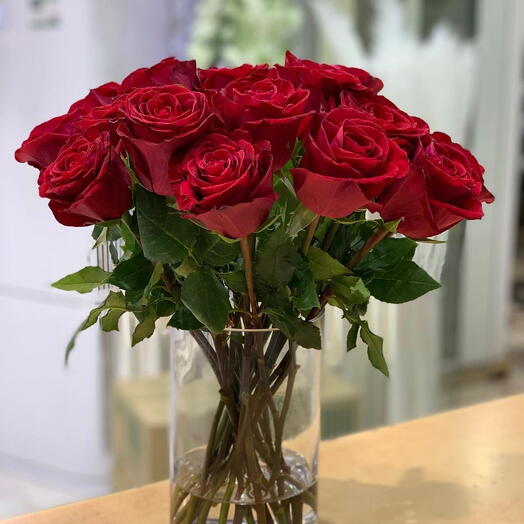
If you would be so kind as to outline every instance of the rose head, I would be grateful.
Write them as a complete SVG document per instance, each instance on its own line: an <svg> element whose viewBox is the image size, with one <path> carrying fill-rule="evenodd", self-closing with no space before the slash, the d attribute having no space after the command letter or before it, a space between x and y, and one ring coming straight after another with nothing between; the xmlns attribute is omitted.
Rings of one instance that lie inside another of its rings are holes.
<svg viewBox="0 0 524 524"><path fill-rule="evenodd" d="M393 220L402 219L397 231L411 238L423 238L433 236L445 231L464 219L479 219L483 216L482 203L491 203L495 198L485 187L483 181L484 169L470 152L452 141L448 135L437 132L423 140L416 153L409 175L386 190L378 199L383 206L380 212L385 220Z"/></svg>
<svg viewBox="0 0 524 524"><path fill-rule="evenodd" d="M414 150L419 138L429 134L429 126L424 120L410 115L398 108L395 104L385 97L368 93L341 93L341 104L351 107L355 107L373 116L376 120L383 128L389 137L396 139L397 143L410 153Z"/></svg>
<svg viewBox="0 0 524 524"><path fill-rule="evenodd" d="M39 169L43 169L56 159L60 150L67 140L76 132L79 121L94 108L110 103L118 94L118 84L111 82L92 89L86 97L74 103L66 114L51 119L35 127L31 132L29 136L15 153L16 160L20 162L26 162Z"/></svg>
<svg viewBox="0 0 524 524"><path fill-rule="evenodd" d="M257 72L266 73L270 70L268 64L256 65L244 64L235 68L219 67L213 67L206 69L198 69L198 76L202 90L207 91L216 91L221 89L231 82L237 79L242 78Z"/></svg>
<svg viewBox="0 0 524 524"><path fill-rule="evenodd" d="M297 136L301 135L310 118L305 112L309 94L307 90L295 88L291 82L277 77L275 70L258 69L251 72L246 76L238 78L230 82L212 97L214 107L225 123L228 128L232 130L238 128L248 130L255 140L267 140L271 142L276 169L282 167L289 159L294 147Z"/></svg>
<svg viewBox="0 0 524 524"><path fill-rule="evenodd" d="M158 86L176 84L192 89L198 85L196 66L195 60L185 61L180 61L173 57L169 57L148 68L140 68L130 74L122 81L120 92L125 93L139 87Z"/></svg>
<svg viewBox="0 0 524 524"><path fill-rule="evenodd" d="M340 107L324 115L322 119L313 126L304 143L304 156L299 168L292 169L297 195L304 205L319 215L334 218L344 217L359 208L366 207L374 208L372 200L386 187L407 174L408 170L408 160L406 154L393 140L388 137L382 127L369 115L356 109L345 107Z"/></svg>
<svg viewBox="0 0 524 524"><path fill-rule="evenodd" d="M120 218L132 205L129 178L119 157L119 152L112 147L108 133L103 133L90 140L81 135L73 136L61 150L55 161L42 171L39 180L39 195L50 199L49 205L59 223L70 226L83 226L99 222Z"/></svg>
<svg viewBox="0 0 524 524"><path fill-rule="evenodd" d="M267 141L253 142L249 134L241 130L231 133L223 132L210 134L192 144L184 156L172 162L170 174L179 208L186 212L185 217L198 221L207 228L230 238L242 238L254 232L267 217L276 197L273 191L272 182L273 167L270 145Z"/></svg>
<svg viewBox="0 0 524 524"><path fill-rule="evenodd" d="M201 93L192 91L180 85L161 86L138 88L123 97L120 103L120 109L125 120L118 128L118 134L122 137L126 151L130 154L133 167L141 183L149 190L161 195L171 194L171 187L168 180L169 161L174 152L209 130L213 120L207 97Z"/></svg>
<svg viewBox="0 0 524 524"><path fill-rule="evenodd" d="M288 51L284 66L276 66L281 77L290 80L296 86L310 90L311 96L309 107L314 109L325 108L332 99L339 100L340 94L343 90L351 91L377 93L382 89L383 85L381 80L372 76L362 69L337 65L324 64L298 58Z"/></svg>

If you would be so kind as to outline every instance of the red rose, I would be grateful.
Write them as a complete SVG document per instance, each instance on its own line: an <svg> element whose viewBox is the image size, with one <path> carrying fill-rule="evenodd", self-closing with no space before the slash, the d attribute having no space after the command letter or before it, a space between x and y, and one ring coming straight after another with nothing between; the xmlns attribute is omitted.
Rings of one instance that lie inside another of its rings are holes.
<svg viewBox="0 0 524 524"><path fill-rule="evenodd" d="M452 142L449 136L443 133L434 133L423 140L416 153L409 175L388 188L378 199L383 206L380 212L385 221L402 219L397 231L411 238L422 238L434 236L450 228L464 219L479 219L483 216L482 203L491 203L494 199L493 195L484 187L483 178L484 169L477 161L473 155L458 144Z"/></svg>
<svg viewBox="0 0 524 524"><path fill-rule="evenodd" d="M411 116L400 109L392 102L385 97L368 93L341 93L341 104L351 107L355 107L372 115L383 128L390 137L398 139L397 142L401 145L407 143L414 143L414 139L427 135L429 132L429 126L425 121L417 117Z"/></svg>
<svg viewBox="0 0 524 524"><path fill-rule="evenodd" d="M53 118L35 127L31 132L29 136L15 153L16 160L20 162L26 162L39 169L43 169L56 159L61 148L70 137L75 134L77 122L92 109L99 106L109 103L117 96L118 84L111 82L91 90L88 95L71 106L67 114Z"/></svg>
<svg viewBox="0 0 524 524"><path fill-rule="evenodd" d="M215 91L221 89L234 80L245 77L255 72L260 72L264 73L269 71L269 67L267 64L257 65L244 64L234 68L214 67L198 70L198 76L203 90L213 90Z"/></svg>
<svg viewBox="0 0 524 524"><path fill-rule="evenodd" d="M96 135L92 141L80 135L73 137L61 150L57 158L39 176L40 196L51 199L49 205L59 223L70 226L84 226L98 222L120 218L132 205L129 178L119 157L119 152L112 148L108 133Z"/></svg>
<svg viewBox="0 0 524 524"><path fill-rule="evenodd" d="M304 144L305 149L303 158L299 168L292 169L297 195L304 205L319 215L334 218L346 216L357 209L366 206L373 207L371 201L387 186L406 175L408 170L408 162L406 154L392 139L388 138L381 126L367 114L355 109L340 106L330 112L314 125Z"/></svg>
<svg viewBox="0 0 524 524"><path fill-rule="evenodd" d="M372 76L362 69L337 65L323 64L308 60L299 59L288 51L284 66L276 65L280 76L289 80L295 85L311 90L310 108L318 109L320 107L325 107L328 101L332 98L339 100L340 94L343 90L377 93L382 89L383 85L381 80Z"/></svg>
<svg viewBox="0 0 524 524"><path fill-rule="evenodd" d="M205 227L231 238L242 238L254 232L267 217L276 197L272 187L272 157L269 143L265 141L254 142L246 132L238 131L231 133L222 132L209 134L192 145L183 158L173 163L171 173L176 199L180 209L188 213L184 216L202 223Z"/></svg>
<svg viewBox="0 0 524 524"><path fill-rule="evenodd" d="M198 83L196 68L196 63L194 60L186 61L180 61L173 57L169 57L156 64L151 67L138 69L130 74L122 81L120 92L125 93L135 88L176 84L182 85L190 89L194 88Z"/></svg>
<svg viewBox="0 0 524 524"><path fill-rule="evenodd" d="M161 195L169 195L171 191L167 175L171 156L178 149L209 130L212 122L212 115L207 98L204 94L192 91L180 85L168 85L135 89L123 98L119 107L125 120L118 128L118 133L123 139L125 148L130 155L138 178L147 189Z"/></svg>
<svg viewBox="0 0 524 524"><path fill-rule="evenodd" d="M270 70L258 68L253 70L246 76L237 78L218 91L212 98L214 107L229 129L241 128L249 131L255 141L267 139L271 142L275 165L275 169L282 167L288 160L293 150L297 136L302 135L305 127L310 118L310 114L305 114L305 109L310 94L307 90L295 88L291 82L277 77L274 69Z"/></svg>

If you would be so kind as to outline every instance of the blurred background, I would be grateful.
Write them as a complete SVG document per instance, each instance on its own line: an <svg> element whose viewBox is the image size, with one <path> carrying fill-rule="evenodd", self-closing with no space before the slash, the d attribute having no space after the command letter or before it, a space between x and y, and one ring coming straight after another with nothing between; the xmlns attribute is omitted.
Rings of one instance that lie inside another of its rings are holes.
<svg viewBox="0 0 524 524"><path fill-rule="evenodd" d="M94 328L81 336L68 368L63 367L63 350L70 335L100 295L72 295L49 288L50 282L87 264L105 263L107 253L91 251L90 230L66 228L54 221L45 201L37 197L35 171L14 161L13 152L34 125L64 111L89 88L110 80L120 81L130 70L155 63L168 55L197 59L200 66L240 64L244 62L282 62L286 48L305 58L362 67L384 80L384 93L405 110L425 118L433 129L443 131L473 150L486 169L486 184L498 199L486 212L486 219L453 229L444 244L420 246L418 261L445 284L442 289L414 303L391 307L374 304L370 311L376 331L385 337L391 377L389 381L369 366L364 350L345 354L345 327L331 310L324 318L324 367L322 437L327 438L524 391L524 203L521 179L524 162L523 94L524 2L517 0L193 0L0 0L0 231L3 255L0 260L0 518L167 478L168 366L169 332L160 326L156 336L129 350L132 319L123 317L120 334L102 334Z"/></svg>

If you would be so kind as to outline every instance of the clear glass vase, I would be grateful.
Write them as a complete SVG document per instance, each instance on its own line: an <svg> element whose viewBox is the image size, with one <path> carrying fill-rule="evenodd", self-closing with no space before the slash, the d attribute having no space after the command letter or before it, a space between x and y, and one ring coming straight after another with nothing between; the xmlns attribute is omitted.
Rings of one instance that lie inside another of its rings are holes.
<svg viewBox="0 0 524 524"><path fill-rule="evenodd" d="M317 523L316 492L318 449L320 425L319 398L320 354L318 350L300 348L291 342L277 329L239 329L228 330L213 336L200 330L188 332L173 331L171 355L172 395L170 443L171 524L211 523L282 524Z"/></svg>

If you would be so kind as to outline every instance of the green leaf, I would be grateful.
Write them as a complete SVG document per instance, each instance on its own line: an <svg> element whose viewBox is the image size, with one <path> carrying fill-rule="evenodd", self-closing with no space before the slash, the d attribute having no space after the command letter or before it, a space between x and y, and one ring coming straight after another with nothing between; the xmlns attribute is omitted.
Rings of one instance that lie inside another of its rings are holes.
<svg viewBox="0 0 524 524"><path fill-rule="evenodd" d="M343 304L348 305L360 304L368 301L370 297L370 293L364 284L361 278L354 276L340 276L332 279L331 282L331 286L337 297Z"/></svg>
<svg viewBox="0 0 524 524"><path fill-rule="evenodd" d="M264 310L269 317L273 325L281 330L289 339L294 341L302 347L307 348L321 349L321 337L319 328L312 323L299 318L295 313L291 304L286 297L281 294L273 294L268 296L266 301L269 307Z"/></svg>
<svg viewBox="0 0 524 524"><path fill-rule="evenodd" d="M407 238L386 238L372 249L355 268L355 272L366 271L381 271L391 269L402 261L411 260L415 252L417 246L416 242Z"/></svg>
<svg viewBox="0 0 524 524"><path fill-rule="evenodd" d="M302 204L300 203L291 214L291 219L287 229L288 234L293 238L301 231L309 225L316 217L316 213L307 208Z"/></svg>
<svg viewBox="0 0 524 524"><path fill-rule="evenodd" d="M284 286L291 280L295 270L295 266L298 255L296 249L288 235L282 230L278 230L268 236L257 251L255 266L255 273L258 281L263 284L276 288Z"/></svg>
<svg viewBox="0 0 524 524"><path fill-rule="evenodd" d="M63 290L70 291L76 291L80 293L87 293L102 285L110 274L97 266L88 266L74 273L70 274L52 284L52 287Z"/></svg>
<svg viewBox="0 0 524 524"><path fill-rule="evenodd" d="M132 335L132 346L134 346L138 343L147 338L151 337L154 332L155 328L156 317L153 315L146 315L137 325Z"/></svg>
<svg viewBox="0 0 524 524"><path fill-rule="evenodd" d="M204 263L214 266L221 266L229 263L235 260L240 255L239 243L237 242L232 243L225 241L221 236L206 231L202 229L198 239L194 248L195 256Z"/></svg>
<svg viewBox="0 0 524 524"><path fill-rule="evenodd" d="M383 338L371 332L366 321L362 321L361 324L360 334L361 340L368 346L368 357L372 365L387 377L389 377L389 372L387 364L383 354Z"/></svg>
<svg viewBox="0 0 524 524"><path fill-rule="evenodd" d="M162 264L156 263L153 268L151 275L143 294L143 298L147 298L155 286L160 280L164 269Z"/></svg>
<svg viewBox="0 0 524 524"><path fill-rule="evenodd" d="M227 290L212 271L205 269L200 269L190 274L183 282L181 292L181 299L184 304L200 322L209 328L212 332L222 332L226 324L230 308L229 295Z"/></svg>
<svg viewBox="0 0 524 524"><path fill-rule="evenodd" d="M121 308L124 312L126 308L126 303L124 295L120 292L115 292L111 291L103 302L98 306L92 309L85 320L79 326L67 344L65 352L65 363L67 364L69 356L75 345L76 339L80 332L85 330L95 324L103 311L112 308Z"/></svg>
<svg viewBox="0 0 524 524"><path fill-rule="evenodd" d="M357 346L357 339L360 327L360 323L354 322L356 323L352 323L350 328L348 331L347 335L346 348L348 352L353 349Z"/></svg>
<svg viewBox="0 0 524 524"><path fill-rule="evenodd" d="M237 270L232 272L222 273L219 276L231 290L237 293L241 293L243 294L247 293L247 287L246 283L244 270Z"/></svg>
<svg viewBox="0 0 524 524"><path fill-rule="evenodd" d="M142 254L138 254L127 260L120 262L113 271L111 275L107 278L106 282L116 286L127 291L143 291L147 286L153 272L153 267L150 261L145 258Z"/></svg>
<svg viewBox="0 0 524 524"><path fill-rule="evenodd" d="M122 309L110 309L100 320L101 329L106 332L114 331L118 331L118 325L120 317L126 312Z"/></svg>
<svg viewBox="0 0 524 524"><path fill-rule="evenodd" d="M200 228L188 220L179 217L176 213L168 209L165 198L149 192L136 185L135 196L140 236L145 257L152 261L166 264L181 262L195 244L199 235Z"/></svg>
<svg viewBox="0 0 524 524"><path fill-rule="evenodd" d="M402 261L390 271L377 272L373 279L367 286L373 296L381 301L391 303L404 303L415 299L432 290L440 288L440 284L436 281L414 262L410 261Z"/></svg>
<svg viewBox="0 0 524 524"><path fill-rule="evenodd" d="M402 219L398 219L398 220L388 222L384 222L382 226L388 231L393 234L397 232L398 225L400 224L401 220Z"/></svg>
<svg viewBox="0 0 524 524"><path fill-rule="evenodd" d="M308 311L316 307L320 307L320 303L318 298L317 287L313 274L309 267L308 259L303 256L299 256L297 259L296 269L290 284L294 291L293 302L296 308L301 311Z"/></svg>
<svg viewBox="0 0 524 524"><path fill-rule="evenodd" d="M202 323L198 321L188 308L183 307L178 309L170 319L168 325L175 328L183 330L189 330L198 329L202 327Z"/></svg>
<svg viewBox="0 0 524 524"><path fill-rule="evenodd" d="M349 273L349 269L331 256L326 252L318 248L310 247L308 253L309 265L315 279L318 280L327 280L331 278Z"/></svg>
<svg viewBox="0 0 524 524"><path fill-rule="evenodd" d="M281 311L268 309L267 313L271 320L273 325L281 330L289 339L294 341L302 347L306 348L321 349L321 337L319 328L311 323L294 316L287 315Z"/></svg>
<svg viewBox="0 0 524 524"><path fill-rule="evenodd" d="M181 264L174 270L176 274L184 278L196 270L198 267L197 263L192 258L188 256L189 257L185 257Z"/></svg>

